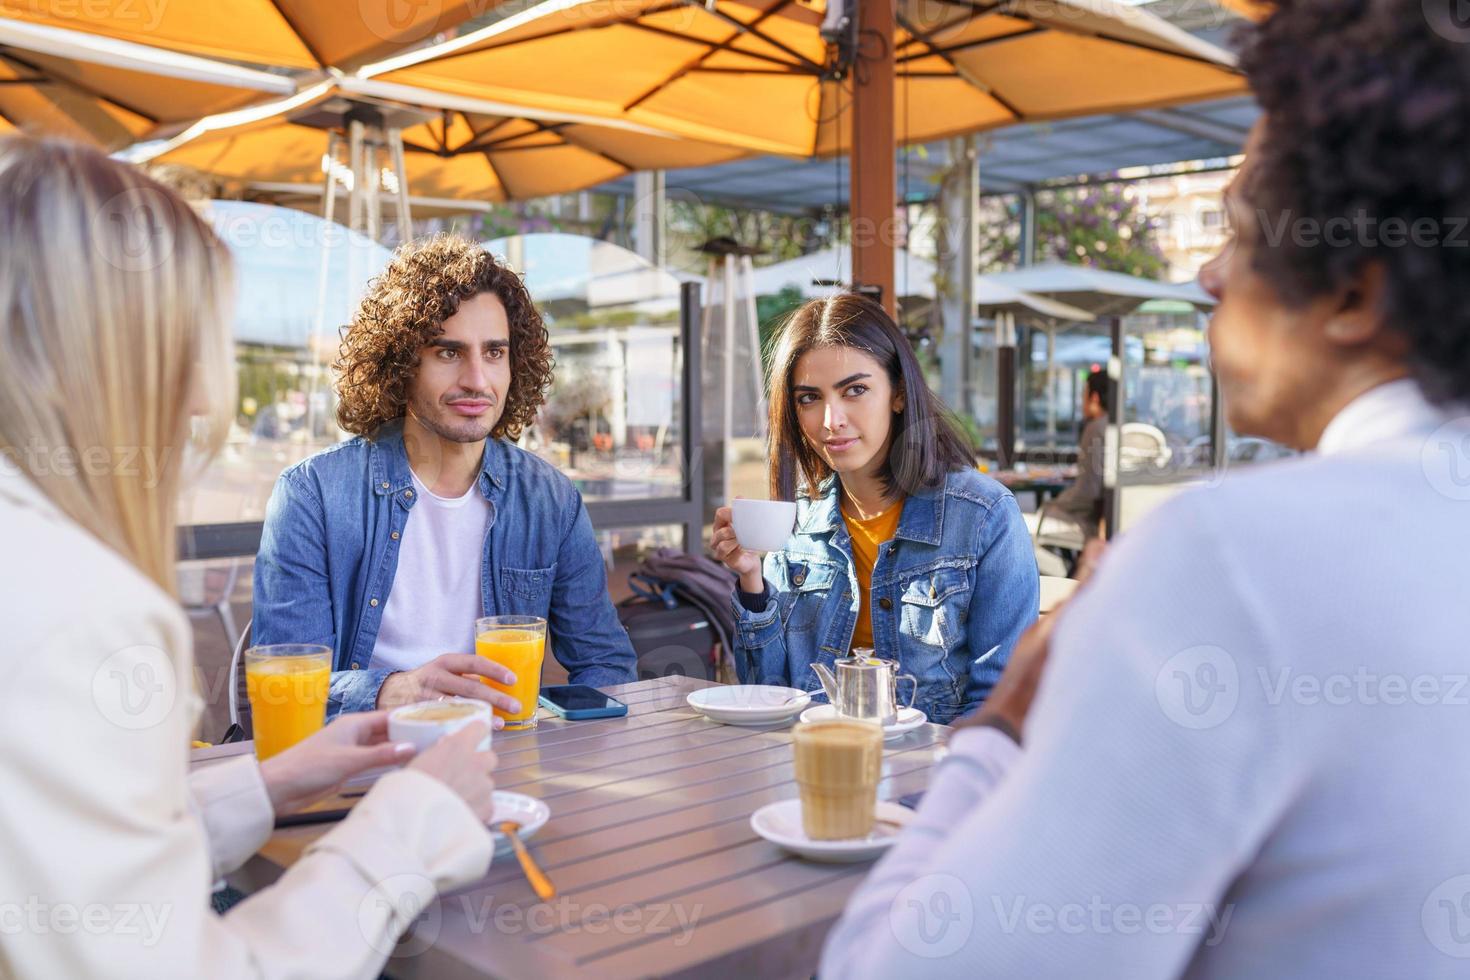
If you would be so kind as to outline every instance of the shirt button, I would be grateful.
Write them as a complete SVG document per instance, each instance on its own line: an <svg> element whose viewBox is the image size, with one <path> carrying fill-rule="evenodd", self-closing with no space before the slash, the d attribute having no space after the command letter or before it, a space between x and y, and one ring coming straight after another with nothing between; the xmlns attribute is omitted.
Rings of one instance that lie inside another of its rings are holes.
<svg viewBox="0 0 1470 980"><path fill-rule="evenodd" d="M377 598L370 598L370 606L374 607L378 606L379 602Z"/></svg>
<svg viewBox="0 0 1470 980"><path fill-rule="evenodd" d="M390 486L389 482L384 481L380 486L384 489L388 489Z"/></svg>
<svg viewBox="0 0 1470 980"><path fill-rule="evenodd" d="M892 609L892 601L887 597L883 597L879 599L879 603L880 608L886 611Z"/></svg>
<svg viewBox="0 0 1470 980"><path fill-rule="evenodd" d="M399 532L393 531L390 536L392 540L399 540L400 536Z"/></svg>
<svg viewBox="0 0 1470 980"><path fill-rule="evenodd" d="M359 663L353 662L350 666L351 670L355 670L359 669Z"/></svg>
<svg viewBox="0 0 1470 980"><path fill-rule="evenodd" d="M411 490L406 490L404 494L405 499L412 499L415 493Z"/></svg>

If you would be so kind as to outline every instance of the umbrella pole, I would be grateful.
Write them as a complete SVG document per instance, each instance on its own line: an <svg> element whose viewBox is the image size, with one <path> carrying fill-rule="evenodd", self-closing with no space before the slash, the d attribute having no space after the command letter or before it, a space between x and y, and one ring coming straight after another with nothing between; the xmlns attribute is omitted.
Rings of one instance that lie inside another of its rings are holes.
<svg viewBox="0 0 1470 980"><path fill-rule="evenodd" d="M753 261L751 255L741 255L740 280L743 293L743 303L752 356L751 364L753 388L757 400L756 435L763 435L764 424L768 417L768 404L764 385L763 356L759 335L759 319L753 279Z"/></svg>
<svg viewBox="0 0 1470 980"><path fill-rule="evenodd" d="M1055 356L1056 326L1052 324L1046 328L1047 346L1047 362L1045 378L1047 394L1047 434L1050 447L1055 448L1057 431L1057 407L1055 394Z"/></svg>
<svg viewBox="0 0 1470 980"><path fill-rule="evenodd" d="M396 211L400 244L408 242L412 237L408 182L405 164L401 129L391 127L386 133L391 156L391 163L397 179L396 202Z"/></svg>
<svg viewBox="0 0 1470 980"><path fill-rule="evenodd" d="M895 224L896 138L894 109L895 71L893 40L896 26L894 0L854 0L858 9L859 42L856 62L848 77L852 79L853 99L851 108L852 140L850 175L850 208L854 286L879 286L883 306L891 316L896 314L894 267ZM863 54L865 45L878 53Z"/></svg>
<svg viewBox="0 0 1470 980"><path fill-rule="evenodd" d="M317 350L317 341L325 327L331 243L333 238L332 225L334 219L337 176L333 173L341 138L335 133L329 133L326 155L324 162L325 179L322 210L323 226L316 309L313 325L308 341L308 351L311 361L312 369L308 384L307 417L307 439L311 439L315 429L316 399L320 369Z"/></svg>
<svg viewBox="0 0 1470 980"><path fill-rule="evenodd" d="M735 281L735 256L730 254L723 257L724 284L722 301L723 313L723 377L722 382L723 414L722 425L723 447L723 502L728 505L731 501L730 492L734 456L733 447L733 398L736 316Z"/></svg>
<svg viewBox="0 0 1470 980"><path fill-rule="evenodd" d="M349 219L348 226L350 231L363 231L363 199L364 193L363 182L364 126L360 120L354 119L349 122L349 165L352 175L352 182L349 198Z"/></svg>

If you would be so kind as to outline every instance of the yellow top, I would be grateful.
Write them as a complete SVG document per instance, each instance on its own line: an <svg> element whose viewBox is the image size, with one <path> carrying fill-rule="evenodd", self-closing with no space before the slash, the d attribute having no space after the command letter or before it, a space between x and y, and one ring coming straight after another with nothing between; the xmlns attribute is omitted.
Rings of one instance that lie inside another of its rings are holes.
<svg viewBox="0 0 1470 980"><path fill-rule="evenodd" d="M872 573L880 544L892 539L900 520L903 508L902 500L885 511L868 519L858 519L848 512L848 503L844 500L841 506L842 517L850 535L854 563L860 589L860 609L852 640L853 647L873 647L870 603Z"/></svg>

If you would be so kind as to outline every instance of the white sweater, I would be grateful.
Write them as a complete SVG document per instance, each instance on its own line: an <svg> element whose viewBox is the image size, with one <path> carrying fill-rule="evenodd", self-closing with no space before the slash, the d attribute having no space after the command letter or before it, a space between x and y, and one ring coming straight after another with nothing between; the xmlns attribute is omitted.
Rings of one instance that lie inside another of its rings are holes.
<svg viewBox="0 0 1470 980"><path fill-rule="evenodd" d="M492 854L492 836L458 797L432 778L408 770L385 777L342 824L321 838L278 882L219 917L210 908L211 882L258 850L270 833L273 814L255 761L244 757L189 775L188 741L199 711L188 623L178 606L131 566L49 505L29 482L0 466L0 739L0 976L32 978L133 977L376 977L400 932L436 893L483 876Z"/></svg>
<svg viewBox="0 0 1470 980"><path fill-rule="evenodd" d="M1024 750L990 728L958 732L911 829L855 895L824 949L823 978L923 976L1059 978L1262 977L1450 978L1470 975L1470 494L1470 425L1451 432L1406 382L1371 391L1342 412L1324 435L1319 454L1251 471L1173 500L1112 546L1095 579L1060 616L1043 681L1027 722Z"/></svg>

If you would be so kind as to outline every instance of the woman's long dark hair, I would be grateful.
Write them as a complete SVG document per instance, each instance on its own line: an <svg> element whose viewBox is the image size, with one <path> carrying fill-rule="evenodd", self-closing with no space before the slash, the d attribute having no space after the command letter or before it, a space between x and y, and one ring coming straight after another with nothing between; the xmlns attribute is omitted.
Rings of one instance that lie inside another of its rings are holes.
<svg viewBox="0 0 1470 980"><path fill-rule="evenodd" d="M973 448L948 410L928 386L907 338L881 305L857 294L845 293L807 303L793 313L778 337L771 360L769 403L770 492L772 499L793 499L799 485L815 500L820 485L833 471L807 440L800 428L792 389L798 360L812 349L841 346L868 353L883 366L896 393L904 395L904 409L893 416L891 445L881 477L885 494L892 496L940 486L948 473L976 466Z"/></svg>

